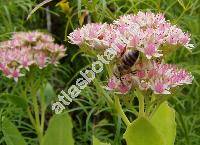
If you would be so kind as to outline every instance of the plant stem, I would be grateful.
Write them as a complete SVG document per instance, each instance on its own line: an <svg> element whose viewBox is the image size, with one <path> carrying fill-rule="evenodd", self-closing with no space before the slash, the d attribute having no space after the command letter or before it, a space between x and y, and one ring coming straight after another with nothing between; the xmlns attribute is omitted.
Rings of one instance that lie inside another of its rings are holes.
<svg viewBox="0 0 200 145"><path fill-rule="evenodd" d="M41 91L40 89L41 94L40 92L41 100L41 129L43 135L44 128L45 116L46 107L45 100L44 91L44 87L42 87Z"/></svg>
<svg viewBox="0 0 200 145"><path fill-rule="evenodd" d="M27 101L28 102L27 94L28 90L26 89L29 89L30 93L30 97L32 101L33 110L34 112L34 116L32 113L29 107L27 108L27 112L30 120L35 130L39 141L39 145L43 144L42 143L44 128L45 116L46 106L44 92L45 87L44 84L45 80L44 73L41 74L40 77L39 81L34 81L34 70L32 70L29 75L27 79L25 90L21 93L23 93L23 95ZM41 99L40 101L41 103L39 107L37 93L39 89L40 88L40 95ZM41 105L41 111L39 108ZM38 86L42 85L41 87ZM41 117L40 115L41 113Z"/></svg>
<svg viewBox="0 0 200 145"><path fill-rule="evenodd" d="M40 145L42 141L42 136L43 136L40 126L40 122L39 111L39 107L37 102L37 98L36 91L35 92L34 87L31 91L31 97L33 102L33 106L35 115L35 127L38 137Z"/></svg>
<svg viewBox="0 0 200 145"><path fill-rule="evenodd" d="M29 118L32 124L35 129L36 132L39 139L39 143L41 144L43 133L41 130L40 126L39 115L39 111L38 106L39 108L37 101L37 97L36 92L34 87L30 87L30 94L33 104L34 111L35 115L34 113L35 119L33 116L29 107L28 107L26 111L27 111ZM24 97L27 101L28 103L27 93L27 89L26 86L24 91L22 91L22 93ZM31 85L33 86L32 83Z"/></svg>
<svg viewBox="0 0 200 145"><path fill-rule="evenodd" d="M145 115L144 108L144 98L145 97L141 96L137 99L139 99L139 115L140 117Z"/></svg>
<svg viewBox="0 0 200 145"><path fill-rule="evenodd" d="M126 125L127 126L129 126L131 124L129 120L125 114L120 103L119 98L118 96L113 97L115 98L115 108L117 111L117 112L120 116Z"/></svg>
<svg viewBox="0 0 200 145"><path fill-rule="evenodd" d="M27 110L26 110L28 114L30 120L33 126L35 127L35 121L29 107L27 107ZM22 95L27 102L28 102L27 93L27 89L26 86L24 90L22 90Z"/></svg>
<svg viewBox="0 0 200 145"><path fill-rule="evenodd" d="M30 108L28 106L27 111L28 115L31 122L34 127L36 126L36 124L32 114L31 113Z"/></svg>
<svg viewBox="0 0 200 145"><path fill-rule="evenodd" d="M138 91L140 90L136 90L135 93L137 95L139 102L139 115L137 116L142 117L146 116L145 115L145 108L144 105L145 107L144 101L144 97L141 93L141 92Z"/></svg>
<svg viewBox="0 0 200 145"><path fill-rule="evenodd" d="M150 100L151 101L147 104L146 109L146 116L149 117L152 109L157 103L158 101L153 93Z"/></svg>

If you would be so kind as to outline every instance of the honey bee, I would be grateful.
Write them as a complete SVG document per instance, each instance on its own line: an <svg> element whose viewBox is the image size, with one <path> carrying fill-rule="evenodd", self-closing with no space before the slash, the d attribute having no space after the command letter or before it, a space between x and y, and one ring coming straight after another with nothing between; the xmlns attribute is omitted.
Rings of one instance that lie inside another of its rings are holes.
<svg viewBox="0 0 200 145"><path fill-rule="evenodd" d="M114 71L114 73L115 77L116 77L121 80L121 77L124 75L131 73L133 73L132 68L138 59L139 55L139 51L137 50L133 50L131 51L127 51L123 53L125 54L122 54L119 64L115 66Z"/></svg>

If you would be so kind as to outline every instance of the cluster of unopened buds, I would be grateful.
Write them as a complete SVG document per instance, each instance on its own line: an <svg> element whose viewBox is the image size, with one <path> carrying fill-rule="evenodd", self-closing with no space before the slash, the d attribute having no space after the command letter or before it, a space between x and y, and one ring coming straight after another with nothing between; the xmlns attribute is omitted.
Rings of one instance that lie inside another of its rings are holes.
<svg viewBox="0 0 200 145"><path fill-rule="evenodd" d="M33 32L17 32L13 34L11 39L0 43L0 69L6 77L13 78L17 81L19 77L24 75L23 73L25 69L29 70L30 66L35 65L39 67L41 69L45 67L49 64L53 64L56 65L59 59L65 55L66 50L63 45L59 45L54 43L54 40L52 36L47 34L42 33L42 32L35 31Z"/></svg>
<svg viewBox="0 0 200 145"><path fill-rule="evenodd" d="M111 47L115 49L118 53L117 60L120 60L127 51L139 51L140 55L138 59L135 63L133 67L135 72L131 73L125 74L119 78L114 75L111 77L108 83L108 88L122 93L127 93L134 85L142 90L147 90L151 89L154 93L159 94L170 94L170 89L177 86L185 84L189 84L193 81L193 76L188 72L186 70L180 69L177 66L168 64L164 64L164 57L175 48L179 48L181 46L185 47L190 50L194 47L190 42L190 35L184 32L179 28L175 25L173 25L165 19L164 15L160 13L156 14L149 12L139 12L134 15L131 14L122 16L111 24L104 23L104 24L91 23L77 29L68 36L71 43L81 46L87 46L99 52L103 49L103 50ZM159 57L162 61L160 62L154 61Z"/></svg>

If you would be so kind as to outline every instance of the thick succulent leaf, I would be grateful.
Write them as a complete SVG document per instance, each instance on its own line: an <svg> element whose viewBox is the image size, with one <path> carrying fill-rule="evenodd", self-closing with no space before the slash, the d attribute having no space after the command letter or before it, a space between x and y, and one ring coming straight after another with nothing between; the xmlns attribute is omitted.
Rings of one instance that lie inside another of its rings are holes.
<svg viewBox="0 0 200 145"><path fill-rule="evenodd" d="M165 145L163 139L161 135L157 130L150 122L149 120L143 117L137 119L133 122L132 122L130 126L128 126L126 132L124 133L124 137L127 143L127 145Z"/></svg>
<svg viewBox="0 0 200 145"><path fill-rule="evenodd" d="M74 141L72 133L72 129L73 127L72 122L70 117L67 113L63 113L63 114L54 115L51 119L48 126L49 126L47 130L43 140L42 145L74 145Z"/></svg>
<svg viewBox="0 0 200 145"><path fill-rule="evenodd" d="M107 143L104 143L100 142L97 138L93 136L93 145L111 145Z"/></svg>
<svg viewBox="0 0 200 145"><path fill-rule="evenodd" d="M7 119L5 118L4 117L2 125L2 129L6 144L9 145L27 145L23 137L19 131L18 130L16 126Z"/></svg>
<svg viewBox="0 0 200 145"><path fill-rule="evenodd" d="M169 106L167 102L164 102L155 113L152 117L151 122L157 129L162 135L166 143L166 145L174 145L174 143L176 135L176 129L175 114L175 110Z"/></svg>

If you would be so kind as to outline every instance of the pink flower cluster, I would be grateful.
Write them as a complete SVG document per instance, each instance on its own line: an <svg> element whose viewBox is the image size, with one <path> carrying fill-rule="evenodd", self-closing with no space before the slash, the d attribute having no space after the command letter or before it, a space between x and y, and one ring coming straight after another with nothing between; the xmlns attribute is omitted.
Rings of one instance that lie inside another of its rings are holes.
<svg viewBox="0 0 200 145"><path fill-rule="evenodd" d="M156 14L149 12L143 13L145 12L139 12L135 15L125 15L121 17L112 24L98 24L94 23L85 25L81 28L77 29L68 36L71 43L76 44L80 46L85 44L95 49L100 48L105 48L112 47L116 49L120 53L124 52L124 49L136 49L145 54L145 55L149 60L153 57L159 57L163 55L162 50L167 48L163 46L184 46L190 50L193 46L192 44L189 44L190 40L189 34L184 32L174 24L173 26L170 22L166 21L163 14Z"/></svg>
<svg viewBox="0 0 200 145"><path fill-rule="evenodd" d="M66 50L63 45L59 45L54 43L53 41L54 41L53 37L47 34L42 33L42 32L35 31L33 32L17 32L13 34L11 40L5 41L0 43L0 69L6 77L13 78L17 81L18 77L23 76L22 69L25 69L24 68L28 70L31 65L36 65L40 67L41 69L45 67L49 64L53 64L55 65L60 58L63 57Z"/></svg>
<svg viewBox="0 0 200 145"><path fill-rule="evenodd" d="M179 28L175 25L173 25L165 19L164 15L160 13L156 14L149 12L139 12L133 16L133 14L127 15L122 16L111 24L98 24L94 23L88 24L82 27L77 29L71 33L68 37L71 43L78 45L81 47L85 45L93 49L98 49L98 53L102 49L106 49L110 47L114 48L118 53L119 61L123 56L124 52L133 50L137 50L140 52L140 56L146 56L138 58L140 59L134 67L134 70L136 70L136 74L126 74L118 78L114 75L108 82L108 90L115 90L121 93L127 93L133 86L138 87L143 90L147 90L151 89L154 93L159 94L170 94L170 88L185 84L189 84L193 81L193 76L189 73L183 69L179 69L173 65L161 63L157 63L153 60L158 57L161 57L171 51L170 49L177 48L181 45L191 50L194 46L190 43L190 35L184 32Z"/></svg>
<svg viewBox="0 0 200 145"><path fill-rule="evenodd" d="M193 76L185 70L183 69L178 69L175 65L167 64L157 63L153 61L152 62L148 61L150 62L141 63L137 63L135 67L136 71L134 75L130 74L124 75L121 79L117 78L114 76L109 80L108 85L109 89L112 90L116 90L121 93L127 93L133 86L134 85L138 87L142 90L146 90L150 89L156 94L171 94L170 89L179 86L186 84L191 84L193 79Z"/></svg>

